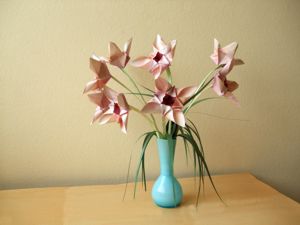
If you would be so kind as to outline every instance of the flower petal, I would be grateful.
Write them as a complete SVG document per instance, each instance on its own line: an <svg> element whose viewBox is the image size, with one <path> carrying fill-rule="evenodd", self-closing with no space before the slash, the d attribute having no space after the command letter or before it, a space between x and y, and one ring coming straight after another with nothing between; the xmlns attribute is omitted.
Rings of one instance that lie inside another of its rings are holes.
<svg viewBox="0 0 300 225"><path fill-rule="evenodd" d="M101 107L102 105L102 101L104 96L103 92L97 92L89 94L88 95L89 99L94 103L99 106Z"/></svg>
<svg viewBox="0 0 300 225"><path fill-rule="evenodd" d="M216 95L223 96L226 92L226 88L224 83L223 80L220 79L220 75L215 75L213 82L212 89L213 87L213 90L218 94Z"/></svg>
<svg viewBox="0 0 300 225"><path fill-rule="evenodd" d="M197 86L188 86L190 87L186 87L184 88L178 89L177 95L178 97L183 103L195 94L196 90L197 90Z"/></svg>
<svg viewBox="0 0 300 225"><path fill-rule="evenodd" d="M236 106L240 107L240 104L236 97L230 92L227 92L224 96L226 97L233 102Z"/></svg>
<svg viewBox="0 0 300 225"><path fill-rule="evenodd" d="M172 40L169 45L170 45L170 50L166 55L170 63L172 62L174 57L176 46L176 40Z"/></svg>
<svg viewBox="0 0 300 225"><path fill-rule="evenodd" d="M132 66L137 67L143 67L147 69L148 69L149 65L150 64L151 64L152 59L148 58L150 57L141 56L143 57L139 57L132 61L131 64Z"/></svg>
<svg viewBox="0 0 300 225"><path fill-rule="evenodd" d="M164 116L171 121L173 121L175 124L175 121L173 113L173 109L170 107L169 106L167 110L167 106L165 110Z"/></svg>
<svg viewBox="0 0 300 225"><path fill-rule="evenodd" d="M158 91L165 92L171 88L171 87L170 83L165 80L164 78L160 77L158 77L155 81L155 86Z"/></svg>
<svg viewBox="0 0 300 225"><path fill-rule="evenodd" d="M132 38L131 38L125 43L124 47L124 51L128 56L131 48Z"/></svg>
<svg viewBox="0 0 300 225"><path fill-rule="evenodd" d="M240 59L234 59L234 65L241 65L246 64Z"/></svg>
<svg viewBox="0 0 300 225"><path fill-rule="evenodd" d="M109 45L109 53L110 57L112 56L121 55L122 53L122 52L119 48L114 42L110 42Z"/></svg>
<svg viewBox="0 0 300 225"><path fill-rule="evenodd" d="M101 125L105 124L109 122L112 122L113 116L113 114L103 114L99 119L99 124Z"/></svg>
<svg viewBox="0 0 300 225"><path fill-rule="evenodd" d="M106 86L104 88L104 93L107 98L113 102L115 102L117 98L118 94L117 92L110 88Z"/></svg>
<svg viewBox="0 0 300 225"><path fill-rule="evenodd" d="M119 122L122 132L126 134L127 132L128 117L128 113L127 113L125 114L124 114L120 117Z"/></svg>
<svg viewBox="0 0 300 225"><path fill-rule="evenodd" d="M128 111L129 110L129 106L125 97L124 94L119 94L117 97L118 103L120 107L124 110Z"/></svg>
<svg viewBox="0 0 300 225"><path fill-rule="evenodd" d="M161 104L154 102L148 102L143 108L141 111L141 112L146 113L162 113L162 109Z"/></svg>
<svg viewBox="0 0 300 225"><path fill-rule="evenodd" d="M83 94L84 94L92 90L96 90L98 87L96 78L95 80L89 81L86 85L84 89Z"/></svg>
<svg viewBox="0 0 300 225"><path fill-rule="evenodd" d="M232 59L233 59L233 58L238 46L237 42L233 42L231 43L226 46L222 48L221 49L222 52L226 54L226 56L227 56Z"/></svg>
<svg viewBox="0 0 300 225"><path fill-rule="evenodd" d="M158 33L157 35L155 41L153 44L156 49L158 49L158 51L162 54L166 54L169 50L168 46L166 44L163 40L161 36Z"/></svg>
<svg viewBox="0 0 300 225"><path fill-rule="evenodd" d="M162 71L162 66L158 64L156 66L152 68L150 72L153 74L154 78L155 79L156 79L161 75Z"/></svg>
<svg viewBox="0 0 300 225"><path fill-rule="evenodd" d="M173 110L173 114L175 123L182 127L185 127L185 118L183 112L180 110Z"/></svg>
<svg viewBox="0 0 300 225"><path fill-rule="evenodd" d="M226 82L227 86L227 90L230 92L232 92L238 88L239 86L237 82L233 81L231 81L227 80Z"/></svg>
<svg viewBox="0 0 300 225"><path fill-rule="evenodd" d="M214 63L218 65L219 63L219 51L220 45L218 41L216 40L218 39L214 39L214 50L213 55L212 53L210 57Z"/></svg>
<svg viewBox="0 0 300 225"><path fill-rule="evenodd" d="M111 75L109 71L105 61L103 60L99 60L99 61L94 57L96 56L92 56L91 58L90 56L90 69L96 74L99 79L105 79L109 77L111 77Z"/></svg>
<svg viewBox="0 0 300 225"><path fill-rule="evenodd" d="M92 120L91 124L98 120L102 115L103 114L103 110L99 107L97 107L94 115Z"/></svg>

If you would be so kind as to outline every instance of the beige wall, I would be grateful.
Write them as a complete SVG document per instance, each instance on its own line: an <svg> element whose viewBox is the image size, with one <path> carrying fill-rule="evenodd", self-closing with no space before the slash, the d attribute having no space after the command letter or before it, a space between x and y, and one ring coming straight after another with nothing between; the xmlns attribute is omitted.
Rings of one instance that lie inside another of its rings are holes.
<svg viewBox="0 0 300 225"><path fill-rule="evenodd" d="M155 34L159 33L168 40L176 38L178 42L175 59L172 69L176 75L175 81L179 86L190 85L199 81L213 66L209 58L215 36L225 45L234 40L239 42L238 56L246 62L246 66L235 68L230 77L240 83L240 88L235 92L243 107L237 108L228 101L216 101L200 105L190 116L197 124L202 134L209 165L214 174L248 171L294 199L300 200L299 152L300 104L299 92L300 76L300 46L300 1L263 1L259 0L239 1L121 1L0 1L0 81L1 87L0 110L0 188L8 188L124 182L130 151L134 148L134 159L137 156L140 144L135 143L138 136L149 128L139 116L131 115L129 123L129 135L123 135L117 125L108 126L88 125L95 108L82 93L84 84L92 78L88 63L88 59L92 52L107 55L107 43L112 40L122 45L129 37L133 36L132 57L149 53ZM192 175L192 167L186 167L182 145L178 145L176 159L176 171L179 176ZM158 168L156 151L154 142L148 152L148 174L150 178L157 176ZM128 69L139 82L152 82L151 76L144 71L130 67ZM123 79L119 71L111 70L115 75Z"/></svg>

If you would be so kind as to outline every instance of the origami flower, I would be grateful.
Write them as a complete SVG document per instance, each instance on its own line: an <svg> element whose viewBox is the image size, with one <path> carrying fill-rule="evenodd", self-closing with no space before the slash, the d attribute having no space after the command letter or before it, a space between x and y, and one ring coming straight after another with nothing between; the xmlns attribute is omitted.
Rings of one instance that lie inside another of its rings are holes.
<svg viewBox="0 0 300 225"><path fill-rule="evenodd" d="M124 95L125 94L120 93L120 94L105 86L101 91L98 91L94 93L89 94L88 96L92 102L96 104L97 106L92 122L93 123L98 120L101 125L110 122L116 122L120 124L121 130L125 133L127 133L127 126L128 118L129 106Z"/></svg>
<svg viewBox="0 0 300 225"><path fill-rule="evenodd" d="M153 44L153 51L148 55L150 56L143 56L136 59L132 62L132 65L136 67L140 67L146 69L153 74L154 78L157 79L160 75L162 73L171 65L174 56L176 44L176 40L172 40L170 43L166 44L162 39L160 35L157 35L155 42Z"/></svg>
<svg viewBox="0 0 300 225"><path fill-rule="evenodd" d="M212 87L215 92L220 96L224 96L228 98L238 105L239 105L238 101L234 95L231 93L239 87L238 83L234 81L230 81L226 79L226 76L218 72L214 77L213 83Z"/></svg>
<svg viewBox="0 0 300 225"><path fill-rule="evenodd" d="M118 67L122 69L123 68L126 66L130 58L129 55L130 50L132 41L132 38L125 43L123 51L121 51L117 45L113 42L110 42L109 47L109 60L108 60L110 64Z"/></svg>
<svg viewBox="0 0 300 225"><path fill-rule="evenodd" d="M239 45L235 42L233 42L222 48L221 48L219 43L215 38L214 40L214 53L210 56L213 62L217 65L224 65L224 66L220 71L221 74L226 75L231 71L234 65L240 65L245 63L240 59L235 59L234 56L238 46Z"/></svg>
<svg viewBox="0 0 300 225"><path fill-rule="evenodd" d="M195 92L197 88L196 86L192 86L184 88L178 89L173 86L164 79L159 77L155 81L156 91L153 98L146 104L142 110L143 113L161 113L170 120L179 125L183 127L185 126L185 120L184 115L182 111L184 102L190 98Z"/></svg>
<svg viewBox="0 0 300 225"><path fill-rule="evenodd" d="M104 58L96 56L97 55L92 55L90 58L90 69L95 73L96 77L95 79L87 83L83 92L84 93L94 90L96 90L100 89L105 86L105 85L109 80L111 77L111 75L108 69Z"/></svg>

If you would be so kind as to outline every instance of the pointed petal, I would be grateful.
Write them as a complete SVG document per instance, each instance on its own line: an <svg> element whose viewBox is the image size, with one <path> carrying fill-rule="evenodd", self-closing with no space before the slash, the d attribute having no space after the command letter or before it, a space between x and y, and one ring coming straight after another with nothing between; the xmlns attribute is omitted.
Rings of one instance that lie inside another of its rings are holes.
<svg viewBox="0 0 300 225"><path fill-rule="evenodd" d="M158 91L165 92L169 89L171 88L170 82L169 84L164 78L160 77L158 77L155 81L155 86Z"/></svg>
<svg viewBox="0 0 300 225"><path fill-rule="evenodd" d="M109 45L109 53L110 57L113 56L119 55L123 53L122 52L119 48L114 42L110 42Z"/></svg>
<svg viewBox="0 0 300 225"><path fill-rule="evenodd" d="M101 60L99 61L98 61L93 57L91 57L90 60L90 69L96 74L99 79L105 79L109 77L111 77L111 75L105 62Z"/></svg>
<svg viewBox="0 0 300 225"><path fill-rule="evenodd" d="M173 110L173 114L176 125L177 124L182 127L185 127L185 118L183 112L179 110Z"/></svg>
<svg viewBox="0 0 300 225"><path fill-rule="evenodd" d="M124 110L128 111L129 110L129 106L125 97L124 94L119 94L117 97L119 106Z"/></svg>
<svg viewBox="0 0 300 225"><path fill-rule="evenodd" d="M92 90L96 90L98 87L96 78L95 80L89 81L86 85L84 89L83 94L84 94Z"/></svg>
<svg viewBox="0 0 300 225"><path fill-rule="evenodd" d="M126 114L123 114L120 118L119 122L122 132L126 134L127 132L128 117L128 116L127 112Z"/></svg>
<svg viewBox="0 0 300 225"><path fill-rule="evenodd" d="M167 53L169 49L165 42L163 41L162 37L158 34L157 34L154 44L153 44L156 49L158 49L158 50L161 54L165 54Z"/></svg>
<svg viewBox="0 0 300 225"><path fill-rule="evenodd" d="M162 113L162 109L161 104L154 102L148 102L143 108L141 111L141 112L146 113Z"/></svg>
<svg viewBox="0 0 300 225"><path fill-rule="evenodd" d="M139 57L132 61L131 64L132 66L137 67L147 67L148 64L151 63L152 59L149 58L149 57L141 56L143 57Z"/></svg>
<svg viewBox="0 0 300 225"><path fill-rule="evenodd" d="M218 72L224 76L228 75L229 73L233 68L233 59L229 60L228 60L225 65L225 66Z"/></svg>
<svg viewBox="0 0 300 225"><path fill-rule="evenodd" d="M103 112L100 108L101 107L97 107L94 115L92 120L91 124L98 120L101 116L102 116Z"/></svg>
<svg viewBox="0 0 300 225"><path fill-rule="evenodd" d="M214 50L210 57L215 64L218 65L219 63L219 51L220 45L218 41L216 40L218 39L214 39Z"/></svg>
<svg viewBox="0 0 300 225"><path fill-rule="evenodd" d="M229 58L233 58L235 53L238 46L239 45L235 42L233 42L229 44L221 49L222 52L226 54Z"/></svg>
<svg viewBox="0 0 300 225"><path fill-rule="evenodd" d="M215 37L214 40L214 51L218 50L220 47L220 45L217 39Z"/></svg>
<svg viewBox="0 0 300 225"><path fill-rule="evenodd" d="M104 96L102 92L98 92L94 93L88 94L89 99L94 103L99 106L101 107L102 105L102 100Z"/></svg>
<svg viewBox="0 0 300 225"><path fill-rule="evenodd" d="M180 109L180 111L183 107L183 103L185 102L183 102L178 98L176 98L172 106L173 109Z"/></svg>
<svg viewBox="0 0 300 225"><path fill-rule="evenodd" d="M132 38L131 38L125 43L124 47L124 51L128 56L131 48Z"/></svg>
<svg viewBox="0 0 300 225"><path fill-rule="evenodd" d="M222 81L218 75L214 77L213 84L212 86L213 90L218 94L216 95L223 96L225 94L226 90L226 88L223 81Z"/></svg>
<svg viewBox="0 0 300 225"><path fill-rule="evenodd" d="M176 40L172 40L170 43L170 48L171 46L170 51L167 56L168 56L169 61L172 62L175 54L176 45L177 41Z"/></svg>
<svg viewBox="0 0 300 225"><path fill-rule="evenodd" d="M109 122L111 122L112 117L113 119L113 114L103 114L99 119L99 124L101 125L105 124Z"/></svg>
<svg viewBox="0 0 300 225"><path fill-rule="evenodd" d="M164 115L167 119L174 122L175 124L175 121L172 108L167 109L167 107L166 107Z"/></svg>
<svg viewBox="0 0 300 225"><path fill-rule="evenodd" d="M162 66L158 64L156 66L152 68L150 72L153 74L154 78L155 79L159 78L160 74L161 76L162 70Z"/></svg>
<svg viewBox="0 0 300 225"><path fill-rule="evenodd" d="M194 95L197 89L197 86L190 86L188 87L183 88L179 89L178 88L178 92L177 95L179 99L183 102L184 102Z"/></svg>
<svg viewBox="0 0 300 225"><path fill-rule="evenodd" d="M118 67L122 69L123 68L125 67L129 59L125 53L120 53L122 54L111 56L110 59L110 64Z"/></svg>
<svg viewBox="0 0 300 225"><path fill-rule="evenodd" d="M240 59L234 59L234 65L241 65L246 64Z"/></svg>
<svg viewBox="0 0 300 225"><path fill-rule="evenodd" d="M225 94L225 98L226 97L233 102L236 106L240 107L240 104L236 97L230 92L228 92Z"/></svg>
<svg viewBox="0 0 300 225"><path fill-rule="evenodd" d="M227 89L229 92L233 92L235 90L239 87L238 83L234 81L231 81L227 80L226 85L227 83Z"/></svg>
<svg viewBox="0 0 300 225"><path fill-rule="evenodd" d="M116 101L118 94L117 92L110 88L106 86L104 88L104 93L107 98L114 102Z"/></svg>

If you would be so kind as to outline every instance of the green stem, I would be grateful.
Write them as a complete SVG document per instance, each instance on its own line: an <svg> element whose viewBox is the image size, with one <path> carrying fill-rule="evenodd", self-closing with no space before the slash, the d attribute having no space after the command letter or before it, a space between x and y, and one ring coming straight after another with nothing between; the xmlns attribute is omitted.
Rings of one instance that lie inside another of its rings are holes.
<svg viewBox="0 0 300 225"><path fill-rule="evenodd" d="M146 101L141 93L141 92L137 85L135 81L129 74L126 70L122 69L120 70L125 74L135 87L138 92L139 93L141 97L143 102L146 104ZM151 113L150 115L152 120L155 127L158 132L159 132L159 130L155 119L153 115Z"/></svg>
<svg viewBox="0 0 300 225"><path fill-rule="evenodd" d="M113 76L111 76L113 80L114 80L120 85L124 88L131 93L133 93L129 88L116 78Z"/></svg>
<svg viewBox="0 0 300 225"><path fill-rule="evenodd" d="M168 80L168 81L171 85L173 83L172 80L172 76L170 68L169 67L166 69Z"/></svg>
<svg viewBox="0 0 300 225"><path fill-rule="evenodd" d="M165 136L167 133L166 124L166 120L164 116L162 116L162 123L163 135Z"/></svg>
<svg viewBox="0 0 300 225"><path fill-rule="evenodd" d="M198 99L202 93L208 89L209 89L211 88L206 86L211 82L213 78L201 89L201 93L200 91L199 94L195 96L188 106L188 107L185 108L183 112L184 112L185 115L191 108L192 107L195 105L196 99Z"/></svg>
<svg viewBox="0 0 300 225"><path fill-rule="evenodd" d="M139 95L144 96L153 97L153 95L144 93L133 93L127 92L129 93L124 93L126 96L126 94Z"/></svg>
<svg viewBox="0 0 300 225"><path fill-rule="evenodd" d="M146 102L142 94L141 93L141 92L138 87L135 81L128 73L126 73L128 72L123 69L120 70L128 77L128 78L134 86L140 95L142 99L144 102L145 104Z"/></svg>
<svg viewBox="0 0 300 225"><path fill-rule="evenodd" d="M212 77L207 83L205 83L209 76L210 76L217 70L223 66L221 65L219 65L208 73L199 85L193 96L184 103L184 105L188 104L190 101L190 103L187 108L187 112L191 106L192 106L194 102L198 97L198 96L213 79Z"/></svg>

